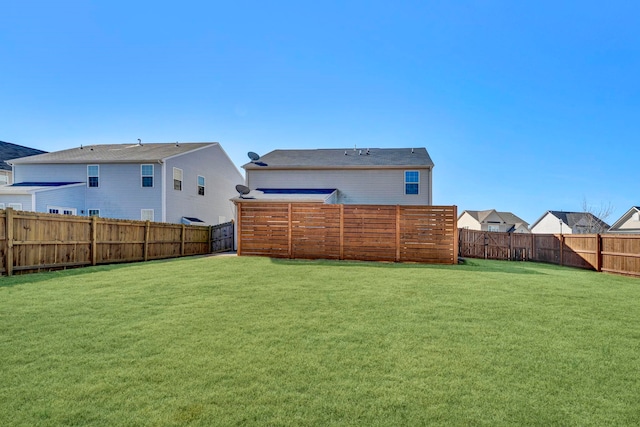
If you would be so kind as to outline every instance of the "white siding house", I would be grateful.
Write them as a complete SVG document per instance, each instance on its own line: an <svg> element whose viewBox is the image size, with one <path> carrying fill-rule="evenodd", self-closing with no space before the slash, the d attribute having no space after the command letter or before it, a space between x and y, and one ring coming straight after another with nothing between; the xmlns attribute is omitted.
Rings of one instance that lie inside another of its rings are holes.
<svg viewBox="0 0 640 427"><path fill-rule="evenodd" d="M286 193L295 190L311 190L315 189L336 190L335 202L342 204L377 204L432 205L432 172L434 164L425 148L404 148L402 149L361 149L275 150L254 161L243 166L246 171L246 184L252 190L281 190Z"/></svg>
<svg viewBox="0 0 640 427"><path fill-rule="evenodd" d="M640 234L640 206L635 206L630 209L623 215L613 224L609 230L609 232L614 233L619 233Z"/></svg>
<svg viewBox="0 0 640 427"><path fill-rule="evenodd" d="M489 210L479 211L466 210L458 217L458 227L474 230L501 232L522 233L529 233L528 223L523 220L511 212L500 212L493 209Z"/></svg>
<svg viewBox="0 0 640 427"><path fill-rule="evenodd" d="M553 211L547 211L530 227L531 233L540 234L592 234L606 232L610 226L589 212L575 212Z"/></svg>
<svg viewBox="0 0 640 427"><path fill-rule="evenodd" d="M102 217L121 219L148 219L158 222L177 223L196 220L204 224L216 224L234 219L234 205L228 200L235 195L235 183L242 182L243 177L218 143L192 143L146 144L122 144L86 146L13 160L15 183L0 189L0 203L7 205L13 201L21 200L23 210L43 212L64 213L86 216L96 215Z"/></svg>

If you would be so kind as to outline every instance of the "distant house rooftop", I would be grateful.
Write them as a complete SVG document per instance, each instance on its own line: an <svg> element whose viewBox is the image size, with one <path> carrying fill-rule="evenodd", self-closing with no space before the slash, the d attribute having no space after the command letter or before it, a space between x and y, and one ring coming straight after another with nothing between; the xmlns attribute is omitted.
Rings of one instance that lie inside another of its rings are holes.
<svg viewBox="0 0 640 427"><path fill-rule="evenodd" d="M11 164L42 164L65 163L124 163L157 162L167 158L185 153L208 146L218 144L214 143L156 143L88 145L60 151L15 159Z"/></svg>
<svg viewBox="0 0 640 427"><path fill-rule="evenodd" d="M432 168L434 164L425 148L370 148L352 149L320 149L298 150L275 150L266 154L259 159L244 165L244 169L249 170L265 168L280 169L311 169L356 168L382 168L386 167L401 168Z"/></svg>
<svg viewBox="0 0 640 427"><path fill-rule="evenodd" d="M7 162L7 161L23 157L36 155L46 153L46 151L40 150L2 141L0 141L0 170L12 170L11 166Z"/></svg>

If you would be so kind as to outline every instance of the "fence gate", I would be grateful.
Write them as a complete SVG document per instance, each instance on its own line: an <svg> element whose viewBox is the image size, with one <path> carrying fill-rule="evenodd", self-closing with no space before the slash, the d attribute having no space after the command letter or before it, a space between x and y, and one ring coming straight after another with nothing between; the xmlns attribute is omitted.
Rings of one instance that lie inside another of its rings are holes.
<svg viewBox="0 0 640 427"><path fill-rule="evenodd" d="M211 253L223 252L230 251L234 251L234 221L229 221L231 222L224 223L211 227Z"/></svg>

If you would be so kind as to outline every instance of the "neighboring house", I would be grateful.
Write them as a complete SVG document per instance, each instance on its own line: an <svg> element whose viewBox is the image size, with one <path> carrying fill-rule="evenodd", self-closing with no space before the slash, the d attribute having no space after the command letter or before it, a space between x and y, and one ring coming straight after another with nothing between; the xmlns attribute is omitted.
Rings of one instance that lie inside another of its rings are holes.
<svg viewBox="0 0 640 427"><path fill-rule="evenodd" d="M493 209L489 210L477 211L466 210L458 217L458 227L474 230L519 233L529 233L528 223L517 216L510 212L500 212Z"/></svg>
<svg viewBox="0 0 640 427"><path fill-rule="evenodd" d="M6 142L0 141L0 185L12 184L13 180L12 167L7 161L18 158L40 154L47 153L44 151L26 147Z"/></svg>
<svg viewBox="0 0 640 427"><path fill-rule="evenodd" d="M259 201L264 199L275 200L313 200L326 203L357 204L432 205L432 171L434 164L425 148L371 149L320 149L298 150L275 150L243 166L246 172L246 185L253 191L247 196Z"/></svg>
<svg viewBox="0 0 640 427"><path fill-rule="evenodd" d="M172 223L216 224L234 219L236 209L229 199L237 194L234 186L244 178L218 143L141 143L135 144L91 145L13 160L15 184L0 188L0 209L5 206L28 211L43 212L122 219L147 220Z"/></svg>
<svg viewBox="0 0 640 427"><path fill-rule="evenodd" d="M623 215L613 224L609 230L609 232L616 233L625 233L640 234L640 206L635 206L630 209Z"/></svg>
<svg viewBox="0 0 640 427"><path fill-rule="evenodd" d="M540 234L588 234L601 233L606 232L610 226L589 212L548 211L540 217L530 228L531 233Z"/></svg>

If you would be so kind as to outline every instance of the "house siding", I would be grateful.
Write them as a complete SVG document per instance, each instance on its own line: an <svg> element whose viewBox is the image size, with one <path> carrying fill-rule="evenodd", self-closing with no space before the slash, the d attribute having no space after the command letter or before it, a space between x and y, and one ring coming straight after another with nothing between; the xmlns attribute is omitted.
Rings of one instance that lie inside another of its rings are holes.
<svg viewBox="0 0 640 427"><path fill-rule="evenodd" d="M53 206L69 208L75 208L77 211L77 215L84 215L84 210L85 186L72 186L74 187L69 187L52 190L43 190L36 192L36 206L35 211L40 212L48 212L48 206Z"/></svg>
<svg viewBox="0 0 640 427"><path fill-rule="evenodd" d="M0 203L4 203L6 208L9 203L22 203L22 211L34 211L33 204L33 199L31 195L24 195L0 195Z"/></svg>
<svg viewBox="0 0 640 427"><path fill-rule="evenodd" d="M572 234L572 230L567 224L563 223L561 230L559 220L560 219L549 213L547 213L544 217L537 222L531 229L531 232L537 234L560 234L561 231L563 235L564 234Z"/></svg>
<svg viewBox="0 0 640 427"><path fill-rule="evenodd" d="M87 171L86 164L18 164L14 166L14 182L18 183L23 182L52 182L56 181L75 182L86 182L87 178Z"/></svg>
<svg viewBox="0 0 640 427"><path fill-rule="evenodd" d="M476 220L473 216L466 212L464 212L458 220L458 228L464 228L472 230L481 230L481 226L480 222Z"/></svg>
<svg viewBox="0 0 640 427"><path fill-rule="evenodd" d="M220 145L213 145L166 160L164 175L166 190L166 222L179 223L182 217L196 217L208 224L212 225L235 219L235 205L229 200L237 195L235 186L244 182L244 178L230 160ZM183 169L182 191L174 190L173 183L173 167ZM198 195L197 175L205 176L205 196Z"/></svg>
<svg viewBox="0 0 640 427"><path fill-rule="evenodd" d="M431 172L429 168L415 168L389 169L384 168L370 169L296 170L275 170L271 169L247 171L247 184L251 189L264 188L333 188L338 189L338 195L337 202L341 204L387 204L410 205L430 205L432 200L431 189ZM404 173L408 170L420 170L419 195L404 195L405 186Z"/></svg>

